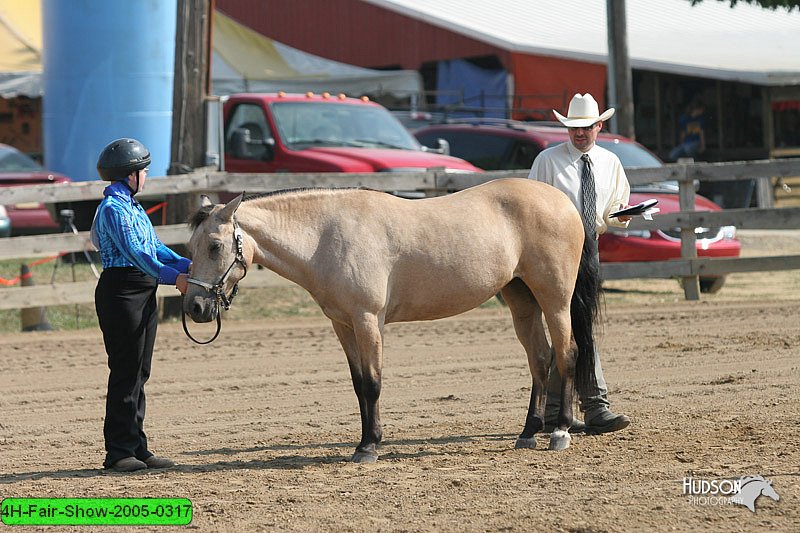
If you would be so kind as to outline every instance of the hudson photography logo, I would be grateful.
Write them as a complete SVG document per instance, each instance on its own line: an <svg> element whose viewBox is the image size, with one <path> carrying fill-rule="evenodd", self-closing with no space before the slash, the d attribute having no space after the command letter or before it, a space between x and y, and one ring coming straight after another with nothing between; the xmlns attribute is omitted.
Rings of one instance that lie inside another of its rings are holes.
<svg viewBox="0 0 800 533"><path fill-rule="evenodd" d="M695 505L741 505L747 507L751 512L755 512L756 500L761 496L765 496L777 501L781 498L772 486L772 482L759 475L753 476L743 476L737 479L708 479L698 478L691 476L683 478L683 493L687 498L689 503Z"/></svg>

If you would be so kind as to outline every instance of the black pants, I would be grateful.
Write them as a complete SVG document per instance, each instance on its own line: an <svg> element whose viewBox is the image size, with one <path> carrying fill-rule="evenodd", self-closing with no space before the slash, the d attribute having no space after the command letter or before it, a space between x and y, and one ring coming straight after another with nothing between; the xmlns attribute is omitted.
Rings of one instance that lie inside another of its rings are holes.
<svg viewBox="0 0 800 533"><path fill-rule="evenodd" d="M150 375L152 357L158 322L156 298L157 280L133 267L104 269L95 291L95 305L108 357L109 374L104 429L106 456L104 466L109 467L121 458L133 456L142 461L153 455L147 448L147 438L143 428L146 404L144 386Z"/></svg>

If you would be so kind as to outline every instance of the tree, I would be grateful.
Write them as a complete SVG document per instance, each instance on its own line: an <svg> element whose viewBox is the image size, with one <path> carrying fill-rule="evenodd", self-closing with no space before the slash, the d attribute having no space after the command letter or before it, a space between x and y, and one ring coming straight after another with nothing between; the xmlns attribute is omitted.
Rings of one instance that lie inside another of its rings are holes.
<svg viewBox="0 0 800 533"><path fill-rule="evenodd" d="M768 9L775 10L779 8L784 8L790 12L796 8L800 11L800 0L717 0L720 1L729 1L732 8L740 1L750 4L755 4ZM704 0L689 0L693 6L701 2Z"/></svg>

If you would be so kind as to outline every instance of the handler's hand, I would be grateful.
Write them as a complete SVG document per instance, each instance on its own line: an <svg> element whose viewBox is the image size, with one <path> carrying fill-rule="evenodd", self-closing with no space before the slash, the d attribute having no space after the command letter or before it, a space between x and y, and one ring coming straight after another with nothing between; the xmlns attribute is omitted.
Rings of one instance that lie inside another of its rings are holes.
<svg viewBox="0 0 800 533"><path fill-rule="evenodd" d="M176 287L182 295L187 293L188 287L188 274L179 274L176 280Z"/></svg>
<svg viewBox="0 0 800 533"><path fill-rule="evenodd" d="M626 215L622 216L616 217L619 221L624 223L625 222L632 220L633 217L628 215Z"/></svg>

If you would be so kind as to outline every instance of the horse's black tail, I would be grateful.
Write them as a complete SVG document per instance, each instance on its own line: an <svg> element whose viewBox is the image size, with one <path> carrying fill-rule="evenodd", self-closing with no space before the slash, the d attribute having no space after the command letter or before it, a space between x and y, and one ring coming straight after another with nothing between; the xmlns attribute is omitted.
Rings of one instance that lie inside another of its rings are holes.
<svg viewBox="0 0 800 533"><path fill-rule="evenodd" d="M594 365L595 342L594 337L594 324L600 317L600 306L602 291L602 284L596 239L586 234L584 242L579 270L571 303L571 322L573 334L578 350L577 354L575 378L577 390L585 390L585 386L596 386L596 379Z"/></svg>

